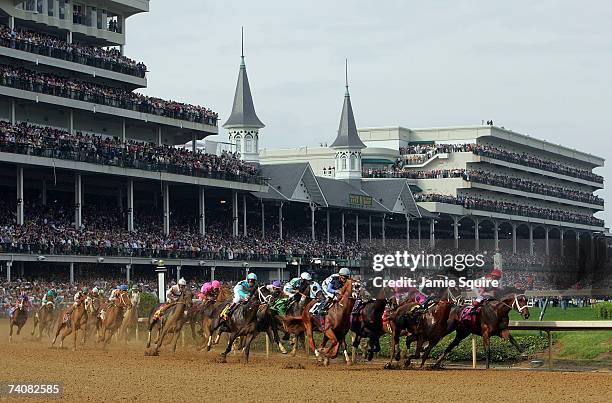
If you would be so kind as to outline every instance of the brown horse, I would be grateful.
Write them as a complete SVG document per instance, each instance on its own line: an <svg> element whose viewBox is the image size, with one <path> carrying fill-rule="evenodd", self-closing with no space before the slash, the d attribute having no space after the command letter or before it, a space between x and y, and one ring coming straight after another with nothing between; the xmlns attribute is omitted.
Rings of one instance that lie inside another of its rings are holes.
<svg viewBox="0 0 612 403"><path fill-rule="evenodd" d="M13 334L13 327L17 325L17 335L19 335L22 328L27 321L28 317L28 313L26 304L24 300L20 298L17 303L16 307L12 312L10 316L10 325L9 342L13 341L12 340Z"/></svg>
<svg viewBox="0 0 612 403"><path fill-rule="evenodd" d="M490 336L497 336L509 341L522 353L522 349L510 333L508 328L509 318L509 312L514 309L522 315L526 321L530 316L525 296L522 294L511 293L498 300L483 301L480 311L476 315L475 320L469 322L461 320L461 314L464 309L471 309L470 305L464 305L453 308L449 316L447 325L448 334L456 329L456 334L454 339L435 363L434 367L439 368L446 355L464 339L471 334L482 336L486 355L486 367L488 370L490 363Z"/></svg>
<svg viewBox="0 0 612 403"><path fill-rule="evenodd" d="M126 343L127 343L131 335L132 330L138 326L138 308L140 301L140 294L137 290L133 290L130 297L131 305L125 312L122 323L119 330L119 337Z"/></svg>
<svg viewBox="0 0 612 403"><path fill-rule="evenodd" d="M85 343L87 328L87 323L88 317L85 305L85 298L84 296L75 301L76 306L72 310L68 318L65 318L68 313L69 308L64 309L57 319L57 328L55 336L50 346L53 347L57 339L58 335L62 332L60 343L60 348L63 348L63 342L65 338L72 333L74 336L74 341L73 350L76 351L78 330L81 330L83 334L82 342Z"/></svg>
<svg viewBox="0 0 612 403"><path fill-rule="evenodd" d="M120 327L123 321L124 312L128 309L132 307L132 304L127 291L121 291L114 302L101 310L100 314L98 342L103 342L103 349L105 349L114 334Z"/></svg>
<svg viewBox="0 0 612 403"><path fill-rule="evenodd" d="M49 338L54 319L55 311L55 306L53 302L49 301L39 308L34 317L34 325L31 333L32 337L35 333L37 327L38 325L38 339L40 339L45 332Z"/></svg>
<svg viewBox="0 0 612 403"><path fill-rule="evenodd" d="M352 279L347 279L343 287L339 292L340 296L339 300L332 305L328 310L323 329L323 338L320 347L324 365L329 365L329 360L337 357L340 347L343 347L346 363L350 365L350 360L346 344L346 336L350 329L350 317L355 301L353 294ZM323 350L328 340L332 343Z"/></svg>
<svg viewBox="0 0 612 403"><path fill-rule="evenodd" d="M168 308L165 312L160 324L161 328L161 332L157 340L153 355L158 355L159 350L163 343L163 340L167 334L174 334L171 340L172 352L175 353L177 341L183 327L187 320L185 313L192 305L192 292L189 290L185 290L180 296L176 303ZM148 349L150 347L151 337L151 332L149 332L147 347Z"/></svg>

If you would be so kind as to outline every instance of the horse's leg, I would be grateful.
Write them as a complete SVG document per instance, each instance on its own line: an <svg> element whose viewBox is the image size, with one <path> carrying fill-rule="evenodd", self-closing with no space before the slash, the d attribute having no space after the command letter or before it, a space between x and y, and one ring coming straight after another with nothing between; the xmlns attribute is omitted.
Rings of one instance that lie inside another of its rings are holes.
<svg viewBox="0 0 612 403"><path fill-rule="evenodd" d="M172 352L174 355L176 351L176 347L181 331L177 326L175 326L174 333L171 341L172 347Z"/></svg>
<svg viewBox="0 0 612 403"><path fill-rule="evenodd" d="M345 336L341 338L341 342L340 343L342 346L345 359L345 362L348 364L346 365L351 365L352 362L349 356L349 354L346 341L346 334ZM338 348L340 347L339 345Z"/></svg>
<svg viewBox="0 0 612 403"><path fill-rule="evenodd" d="M522 354L524 351L513 336L508 332L507 336L507 340L509 340L514 347Z"/></svg>
<svg viewBox="0 0 612 403"><path fill-rule="evenodd" d="M221 362L226 362L226 356L231 352L233 344L238 336L237 332L233 333L230 333L230 335L228 339L228 343L226 347L225 351L220 354L221 358Z"/></svg>
<svg viewBox="0 0 612 403"><path fill-rule="evenodd" d="M11 318L10 326L9 339L9 343L12 342L13 331L13 327L14 325L12 320Z"/></svg>
<svg viewBox="0 0 612 403"><path fill-rule="evenodd" d="M278 332L277 328L275 324L271 324L266 331L268 335L268 337L272 337L272 338L277 345L282 354L287 354L287 351L282 343L278 334Z"/></svg>
<svg viewBox="0 0 612 403"><path fill-rule="evenodd" d="M356 361L356 348L359 346L360 342L360 338L356 333L352 332L351 333L351 345L352 349L351 354L351 362L354 364Z"/></svg>
<svg viewBox="0 0 612 403"><path fill-rule="evenodd" d="M411 333L406 338L406 358L404 362L404 368L409 368L411 363L412 358L419 358L422 345L422 341L420 337L416 338L417 342L414 355L410 353L410 347L416 336Z"/></svg>
<svg viewBox="0 0 612 403"><path fill-rule="evenodd" d="M250 351L250 347L251 343L254 338L255 334L251 333L249 333L244 337L243 358L242 356L243 365L247 365L248 363Z"/></svg>
<svg viewBox="0 0 612 403"><path fill-rule="evenodd" d="M30 335L33 336L34 336L35 331L38 323L38 314L35 314L34 319L33 318L34 323L32 331Z"/></svg>
<svg viewBox="0 0 612 403"><path fill-rule="evenodd" d="M468 333L464 333L457 330L455 337L451 343L450 343L442 354L437 360L433 366L433 368L437 368L436 369L440 368L441 364L448 353L454 348L464 339L470 334Z"/></svg>
<svg viewBox="0 0 612 403"><path fill-rule="evenodd" d="M151 336L152 330L155 325L155 322L151 322L148 327L148 335L146 347L147 349L150 348L151 342Z"/></svg>
<svg viewBox="0 0 612 403"><path fill-rule="evenodd" d="M485 351L485 355L486 369L489 369L490 365L490 355L491 357L490 350L490 336L488 332L489 331L484 331L482 335L483 344Z"/></svg>
<svg viewBox="0 0 612 403"><path fill-rule="evenodd" d="M155 354L158 354L159 350L163 343L163 339L164 339L168 331L168 326L166 325L158 338L156 342L155 350Z"/></svg>
<svg viewBox="0 0 612 403"><path fill-rule="evenodd" d="M399 361L400 350L396 354L396 347L398 347L399 343L399 331L395 328L394 328L391 335L391 339L390 360L386 367L390 367L394 359L397 361Z"/></svg>
<svg viewBox="0 0 612 403"><path fill-rule="evenodd" d="M426 361L429 356L430 353L433 348L437 343L437 341L434 343L431 341L430 340L428 346L424 349L422 359L422 361L420 365L420 369L423 369Z"/></svg>
<svg viewBox="0 0 612 403"><path fill-rule="evenodd" d="M78 331L76 326L77 326L75 322L72 326L73 338L73 343L74 341L73 347L73 351L76 351L77 343L77 335Z"/></svg>

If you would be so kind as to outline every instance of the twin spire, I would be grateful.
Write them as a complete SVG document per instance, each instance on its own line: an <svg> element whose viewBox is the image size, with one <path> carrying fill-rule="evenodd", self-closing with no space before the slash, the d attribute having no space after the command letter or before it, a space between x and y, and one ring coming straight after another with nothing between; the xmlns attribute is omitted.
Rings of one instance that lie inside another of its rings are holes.
<svg viewBox="0 0 612 403"><path fill-rule="evenodd" d="M362 149L366 147L359 137L355 121L350 97L348 81L348 61L346 61L345 68L345 85L346 89L340 123L337 136L333 143L331 144L330 148L355 148Z"/></svg>
<svg viewBox="0 0 612 403"><path fill-rule="evenodd" d="M256 115L250 87L246 70L246 65L244 59L244 34L242 29L241 63L236 88L232 110L230 116L223 126L225 129L240 128L261 128L266 127Z"/></svg>

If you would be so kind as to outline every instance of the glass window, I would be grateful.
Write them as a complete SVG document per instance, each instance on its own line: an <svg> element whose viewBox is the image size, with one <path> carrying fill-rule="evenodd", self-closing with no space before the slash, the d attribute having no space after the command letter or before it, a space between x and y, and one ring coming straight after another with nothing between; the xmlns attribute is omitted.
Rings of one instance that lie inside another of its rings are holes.
<svg viewBox="0 0 612 403"><path fill-rule="evenodd" d="M251 153L252 151L252 137L250 136L246 136L245 139L245 152L247 153Z"/></svg>
<svg viewBox="0 0 612 403"><path fill-rule="evenodd" d="M62 20L66 19L65 18L66 9L65 4L66 6L66 0L59 0L59 18Z"/></svg>
<svg viewBox="0 0 612 403"><path fill-rule="evenodd" d="M350 157L350 168L351 170L355 170L356 168L356 160L357 160L355 155L353 153Z"/></svg>
<svg viewBox="0 0 612 403"><path fill-rule="evenodd" d="M48 0L48 16L54 16L54 10L55 0Z"/></svg>
<svg viewBox="0 0 612 403"><path fill-rule="evenodd" d="M43 0L37 0L37 6L36 11L41 14L43 13Z"/></svg>
<svg viewBox="0 0 612 403"><path fill-rule="evenodd" d="M341 163L341 168L342 170L346 170L347 169L347 165L346 156L342 156Z"/></svg>
<svg viewBox="0 0 612 403"><path fill-rule="evenodd" d="M240 136L236 136L235 141L236 147L236 151L237 153L241 153L242 150L241 149L242 143L241 145L241 140Z"/></svg>

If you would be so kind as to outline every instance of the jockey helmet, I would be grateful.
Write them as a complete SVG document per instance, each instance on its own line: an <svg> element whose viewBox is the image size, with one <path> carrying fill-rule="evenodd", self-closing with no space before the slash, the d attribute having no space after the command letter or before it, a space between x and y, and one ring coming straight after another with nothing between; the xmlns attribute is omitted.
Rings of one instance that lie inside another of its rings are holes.
<svg viewBox="0 0 612 403"><path fill-rule="evenodd" d="M349 277L350 275L350 270L347 268L341 268L338 273L341 276Z"/></svg>
<svg viewBox="0 0 612 403"><path fill-rule="evenodd" d="M54 294L53 290L48 290L47 294L45 295L48 297L53 297L54 295Z"/></svg>
<svg viewBox="0 0 612 403"><path fill-rule="evenodd" d="M257 277L255 273L250 273L248 274L246 279L248 280L252 280L256 281L257 279Z"/></svg>
<svg viewBox="0 0 612 403"><path fill-rule="evenodd" d="M92 290L93 293L96 294L99 292L98 288L96 287L95 286Z"/></svg>
<svg viewBox="0 0 612 403"><path fill-rule="evenodd" d="M123 284L122 283L119 287L120 290L122 291L126 291L130 288L127 285Z"/></svg>
<svg viewBox="0 0 612 403"><path fill-rule="evenodd" d="M213 288L218 289L222 288L221 287L221 283L217 280L213 280L211 284Z"/></svg>
<svg viewBox="0 0 612 403"><path fill-rule="evenodd" d="M82 293L83 292L85 294L89 293L88 292L88 287L83 287Z"/></svg>
<svg viewBox="0 0 612 403"><path fill-rule="evenodd" d="M491 272L491 276L495 276L496 277L501 278L502 274L502 272L499 268L496 268Z"/></svg>
<svg viewBox="0 0 612 403"><path fill-rule="evenodd" d="M186 286L186 284L187 284L185 279L184 278L180 278L182 279L179 279L178 284L180 286Z"/></svg>
<svg viewBox="0 0 612 403"><path fill-rule="evenodd" d="M302 274L301 272L300 278L304 280L310 281L312 280L312 276L307 272L303 272Z"/></svg>
<svg viewBox="0 0 612 403"><path fill-rule="evenodd" d="M282 288L282 283L278 280L274 280L276 281L273 281L272 285L273 287L278 289Z"/></svg>

